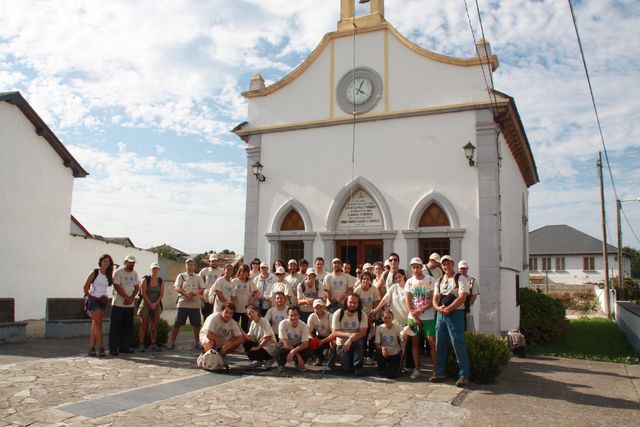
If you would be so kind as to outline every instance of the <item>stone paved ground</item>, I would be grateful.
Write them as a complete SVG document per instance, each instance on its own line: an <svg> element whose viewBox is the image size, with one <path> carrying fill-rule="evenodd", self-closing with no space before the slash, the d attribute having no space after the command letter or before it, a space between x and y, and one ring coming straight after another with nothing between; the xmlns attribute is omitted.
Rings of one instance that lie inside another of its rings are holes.
<svg viewBox="0 0 640 427"><path fill-rule="evenodd" d="M375 377L357 378L329 375L323 378L316 372L301 374L291 370L281 377L272 372L255 370L241 376L238 363L229 374L205 374L194 367L195 353L187 334L181 334L182 340L177 351L164 351L158 354L140 353L127 357L98 359L83 356L86 339L66 340L31 339L25 344L0 346L0 426L19 425L98 425L102 426L139 425L338 425L405 425L418 426L441 425L451 426L462 425L482 426L493 425L640 425L640 366L557 359L514 359L496 383L488 385L473 385L465 392L450 384L430 384L425 380L427 372L416 382L404 377L397 381L387 381ZM204 375L223 375L226 382L93 418L81 417L63 405L78 402L90 405L93 399L102 404L122 400L120 393L135 390L141 394L149 393L148 385L170 391L180 379L188 378L187 383Z"/></svg>

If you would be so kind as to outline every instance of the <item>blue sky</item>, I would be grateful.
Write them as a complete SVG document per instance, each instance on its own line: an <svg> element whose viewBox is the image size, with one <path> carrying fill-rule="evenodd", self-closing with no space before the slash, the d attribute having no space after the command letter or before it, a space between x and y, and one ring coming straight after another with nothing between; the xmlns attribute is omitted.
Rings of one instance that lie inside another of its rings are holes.
<svg viewBox="0 0 640 427"><path fill-rule="evenodd" d="M246 160L243 142L228 131L246 118L246 103L239 93L248 89L249 79L259 71L270 84L280 79L301 62L327 32L335 30L339 14L339 0L295 0L79 1L0 0L0 91L20 91L91 175L75 182L72 212L92 233L108 236L129 236L140 248L167 243L189 252L230 248L242 253ZM598 150L602 150L567 1L553 0L479 1L485 34L501 64L494 76L495 88L514 97L534 153L541 181L530 190L530 229L562 222L600 238L599 189L595 166ZM619 197L624 200L640 197L640 2L628 0L584 0L574 4ZM469 57L475 54L463 1L386 0L386 19L406 36L426 49L447 55ZM615 197L607 176L606 189L609 234L615 235ZM635 232L640 234L640 202L627 202L623 208ZM623 243L640 249L640 243L623 220ZM468 0L476 38L481 36L474 4ZM369 6L358 6L359 15Z"/></svg>

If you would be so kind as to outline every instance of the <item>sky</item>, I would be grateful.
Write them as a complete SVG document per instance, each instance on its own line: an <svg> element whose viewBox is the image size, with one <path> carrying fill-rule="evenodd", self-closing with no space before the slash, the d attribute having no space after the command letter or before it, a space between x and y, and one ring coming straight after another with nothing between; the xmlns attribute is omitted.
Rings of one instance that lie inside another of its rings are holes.
<svg viewBox="0 0 640 427"><path fill-rule="evenodd" d="M125 0L93 1L0 0L0 92L20 91L90 175L75 181L71 212L91 233L112 237L129 236L136 246L144 248L166 243L189 253L228 249L243 252L246 169L245 144L229 130L246 119L247 102L239 93L248 90L250 78L259 72L270 85L288 74L309 54L327 32L336 31L340 0ZM566 224L602 239L597 154L602 147L567 0L478 0L485 36L501 63L494 76L495 88L514 97L537 164L540 182L530 189L529 230L551 224ZM640 112L640 3L636 0L574 0L574 6L618 198L624 200L623 211L631 226L622 218L623 245L640 248L640 201ZM472 57L476 51L463 0L386 0L385 17L398 31L425 49L450 56ZM605 192L609 241L616 245L615 192L605 168ZM467 0L475 39L482 35L474 2ZM356 14L365 14L367 5L358 6Z"/></svg>

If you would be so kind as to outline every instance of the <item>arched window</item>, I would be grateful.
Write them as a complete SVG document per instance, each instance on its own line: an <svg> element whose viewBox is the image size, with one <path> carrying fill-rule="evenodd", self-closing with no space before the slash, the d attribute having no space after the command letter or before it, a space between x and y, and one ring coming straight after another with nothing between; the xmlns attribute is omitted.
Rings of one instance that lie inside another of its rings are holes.
<svg viewBox="0 0 640 427"><path fill-rule="evenodd" d="M289 212L283 221L280 229L285 231L298 230L305 230L304 222L300 214L294 209Z"/></svg>
<svg viewBox="0 0 640 427"><path fill-rule="evenodd" d="M421 227L446 226L450 226L449 220L444 210L436 203L431 203L424 211L420 219L418 226Z"/></svg>

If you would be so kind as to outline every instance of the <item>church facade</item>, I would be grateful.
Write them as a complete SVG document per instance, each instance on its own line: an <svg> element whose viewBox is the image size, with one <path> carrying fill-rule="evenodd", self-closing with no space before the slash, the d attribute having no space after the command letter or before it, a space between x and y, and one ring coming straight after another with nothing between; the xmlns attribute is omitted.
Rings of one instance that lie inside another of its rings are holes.
<svg viewBox="0 0 640 427"><path fill-rule="evenodd" d="M244 93L249 105L248 119L233 131L247 143L247 190L244 259L256 256L264 260L324 257L327 261L336 256L355 264L387 259L389 252L397 252L405 269L411 257L418 256L426 260L433 251L469 261L470 273L480 281L481 293L474 314L479 331L496 334L518 327L517 288L528 284L528 188L539 181L534 159L513 99L491 87L490 75L499 65L484 39L477 44L478 56L471 58L453 58L429 51L408 41L384 19L384 1L370 1L370 14L356 16L354 0L341 0L341 17L335 32L327 33L305 61L281 80L266 88L260 74L252 79L250 90ZM260 163L265 181L256 180L251 167ZM463 147L476 148L471 159L466 156Z"/></svg>

